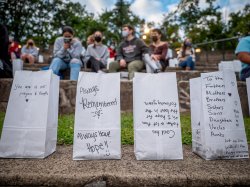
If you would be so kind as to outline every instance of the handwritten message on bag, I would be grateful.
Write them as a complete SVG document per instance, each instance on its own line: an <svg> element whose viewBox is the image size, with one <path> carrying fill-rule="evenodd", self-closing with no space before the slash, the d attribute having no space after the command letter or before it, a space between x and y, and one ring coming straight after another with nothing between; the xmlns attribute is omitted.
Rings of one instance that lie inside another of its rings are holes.
<svg viewBox="0 0 250 187"><path fill-rule="evenodd" d="M0 156L16 158L43 158L54 152L56 148L57 136L58 111L59 95L59 77L53 74L51 70L46 71L37 72L23 71L17 71L14 78L6 113L0 146Z"/></svg>
<svg viewBox="0 0 250 187"><path fill-rule="evenodd" d="M245 131L241 106L237 88L237 84L234 72L230 71L221 72L203 73L200 78L190 80L191 108L193 143L193 151L206 159L225 159L248 158L248 148Z"/></svg>
<svg viewBox="0 0 250 187"><path fill-rule="evenodd" d="M119 73L109 74L84 73L80 72L77 88L76 104L75 123L74 138L73 159L77 160L84 159L120 159L121 155L120 120L120 77Z"/></svg>
<svg viewBox="0 0 250 187"><path fill-rule="evenodd" d="M176 73L166 73L154 75L155 74L144 74L136 73L135 76L133 85L134 107L134 117L135 139L135 152L137 160L151 160L174 159L183 159L182 148L180 124L180 119L178 97L176 77Z"/></svg>

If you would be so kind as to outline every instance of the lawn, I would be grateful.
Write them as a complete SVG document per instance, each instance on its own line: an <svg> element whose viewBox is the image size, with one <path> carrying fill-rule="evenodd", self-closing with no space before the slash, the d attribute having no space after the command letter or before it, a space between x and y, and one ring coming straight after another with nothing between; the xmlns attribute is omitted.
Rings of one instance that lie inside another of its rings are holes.
<svg viewBox="0 0 250 187"><path fill-rule="evenodd" d="M68 145L73 144L74 120L74 116L73 114L71 115L60 115L58 121L58 144L63 145L61 144L66 144ZM121 116L121 128L122 144L125 145L130 145L134 143L133 124L133 117L132 113L123 113ZM190 115L181 115L182 136L182 140L183 144L190 144L192 143L191 136L192 136L191 131L191 120ZM246 117L248 118L244 118L244 120L246 131L248 142L249 144L250 142L250 117ZM0 113L0 132L2 131L2 127L5 113L1 112Z"/></svg>

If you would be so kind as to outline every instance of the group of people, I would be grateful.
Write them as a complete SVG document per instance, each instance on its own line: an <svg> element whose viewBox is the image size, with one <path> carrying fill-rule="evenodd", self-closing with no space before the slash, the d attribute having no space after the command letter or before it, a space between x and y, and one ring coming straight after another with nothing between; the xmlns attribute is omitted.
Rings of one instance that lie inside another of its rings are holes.
<svg viewBox="0 0 250 187"><path fill-rule="evenodd" d="M25 62L28 63L33 64L37 61L38 55L38 49L35 44L35 43L32 39L28 39L26 44L22 47L21 52L19 48L19 43L15 41L13 37L11 35L9 38L9 49L8 51L10 60L12 63L15 59L20 58Z"/></svg>
<svg viewBox="0 0 250 187"><path fill-rule="evenodd" d="M56 74L59 74L59 71L70 68L70 80L77 80L80 69L83 64L94 72L99 73L104 73L102 70L107 67L108 60L114 59L109 65L108 72L116 72L124 69L128 69L129 79L133 78L135 72L140 72L145 66L148 73L158 73L164 71L169 64L167 56L168 50L168 43L161 40L162 32L158 29L152 29L151 36L152 43L148 46L140 39L135 36L135 30L131 25L125 24L122 29L122 36L124 39L115 50L114 44L112 42L109 47L108 47L102 43L103 37L102 32L98 31L91 35L87 39L87 50L83 47L79 39L74 37L74 30L69 26L65 26L63 29L62 36L57 38L54 44L53 57L54 57L49 68ZM38 49L32 39L28 39L26 44L25 44L20 51L19 45L12 37L8 37L8 33L5 26L1 25L0 31L1 33L0 68L0 77L11 77L11 64L16 58L20 58L25 62L33 64L37 61L38 55ZM244 81L246 78L250 77L250 36L241 39L237 47L235 52L238 58L242 63L242 69L240 75L240 79ZM195 69L195 55L191 40L187 38L185 39L179 52L177 58L179 62L179 66L187 70L191 70Z"/></svg>
<svg viewBox="0 0 250 187"><path fill-rule="evenodd" d="M54 44L53 57L54 55L50 68L55 74L59 74L59 71L70 68L70 80L77 80L82 64L84 64L94 72L99 73L104 73L102 70L107 67L108 60L111 56L116 58L109 65L109 72L116 72L124 69L128 69L129 79L133 78L135 72L139 72L146 66L147 72L158 73L165 70L168 64L168 60L166 57L168 50L168 43L161 41L162 32L158 29L153 29L151 34L152 42L149 47L140 39L135 36L135 28L127 24L122 27L122 36L124 39L119 45L116 51L114 49L114 45L107 46L102 43L103 37L103 32L97 31L87 39L87 50L83 47L78 39L74 37L74 30L69 26L65 26L62 32L62 36L57 38ZM194 68L195 57L191 42L188 38L183 42L183 46L178 56L180 62L179 66L184 68L187 70L193 70Z"/></svg>

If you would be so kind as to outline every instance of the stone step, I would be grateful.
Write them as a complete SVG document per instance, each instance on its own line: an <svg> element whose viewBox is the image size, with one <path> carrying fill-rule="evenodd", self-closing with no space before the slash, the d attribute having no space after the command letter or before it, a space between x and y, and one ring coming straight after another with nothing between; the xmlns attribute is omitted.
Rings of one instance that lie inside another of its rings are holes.
<svg viewBox="0 0 250 187"><path fill-rule="evenodd" d="M97 187L115 186L124 187L144 186L153 187L159 186L194 187L200 186L205 187L241 186L250 186L250 159L226 160L217 160L207 161L192 153L192 149L191 145L183 145L183 160L137 161L135 158L133 145L121 145L122 155L122 160L106 160L72 161L72 154L73 146L57 146L56 152L44 159L0 159L0 186L46 186ZM250 152L250 144L249 149Z"/></svg>
<svg viewBox="0 0 250 187"><path fill-rule="evenodd" d="M77 82L68 80L60 80L59 109L59 114L71 113L75 113L75 104L76 90ZM125 80L121 80L120 90L121 89L120 95L121 99L121 111L125 112L133 110L133 86L132 81ZM180 108L180 112L186 113L190 113L190 98L189 81L178 81L177 85L178 87L178 91ZM12 79L0 79L0 88L1 92L0 97L0 111L6 111L7 105L12 84ZM243 114L245 116L249 116L248 102L246 86L246 82L238 81L237 83Z"/></svg>
<svg viewBox="0 0 250 187"><path fill-rule="evenodd" d="M47 63L37 63L33 64L25 63L23 65L24 69L27 68L40 68L45 67L51 65Z"/></svg>

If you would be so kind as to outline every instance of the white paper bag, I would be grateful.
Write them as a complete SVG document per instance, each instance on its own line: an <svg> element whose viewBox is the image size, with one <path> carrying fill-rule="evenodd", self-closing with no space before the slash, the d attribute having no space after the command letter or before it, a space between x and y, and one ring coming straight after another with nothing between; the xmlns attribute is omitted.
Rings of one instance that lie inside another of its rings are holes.
<svg viewBox="0 0 250 187"><path fill-rule="evenodd" d="M241 61L239 60L233 60L234 70L236 72L240 72L242 68L241 65Z"/></svg>
<svg viewBox="0 0 250 187"><path fill-rule="evenodd" d="M250 77L246 79L247 92L248 98L248 102L249 114L250 116Z"/></svg>
<svg viewBox="0 0 250 187"><path fill-rule="evenodd" d="M135 73L135 77L133 81L133 90L134 134L134 146L136 158L138 160L152 160L183 159L180 119L177 85L176 77L176 73L147 74L139 73Z"/></svg>
<svg viewBox="0 0 250 187"><path fill-rule="evenodd" d="M12 63L13 71L13 78L15 76L15 72L18 71L24 70L23 69L23 61L20 59L15 59L15 61L14 59Z"/></svg>
<svg viewBox="0 0 250 187"><path fill-rule="evenodd" d="M44 63L44 57L41 55L39 55L38 58L38 63Z"/></svg>
<svg viewBox="0 0 250 187"><path fill-rule="evenodd" d="M53 74L51 70L46 71L33 72L29 71L17 71L13 82L4 123L0 144L0 157L11 158L45 158L56 150L57 134L58 111L59 93L59 77Z"/></svg>
<svg viewBox="0 0 250 187"><path fill-rule="evenodd" d="M237 83L234 71L219 71L221 72L202 73L200 78L190 79L190 88L191 110L192 134L192 144L193 152L207 160L218 159L228 159L249 158L247 141L245 131L243 118L240 100L237 88Z"/></svg>
<svg viewBox="0 0 250 187"><path fill-rule="evenodd" d="M169 59L169 67L178 67L179 62L178 61L175 57L174 59Z"/></svg>
<svg viewBox="0 0 250 187"><path fill-rule="evenodd" d="M235 69L233 61L221 61L218 65L219 72L220 71L227 70L235 71Z"/></svg>
<svg viewBox="0 0 250 187"><path fill-rule="evenodd" d="M118 73L101 74L97 73L80 72L79 75L77 87L75 120L74 131L73 156L73 160L107 159L121 159L121 138L120 115L120 74Z"/></svg>

